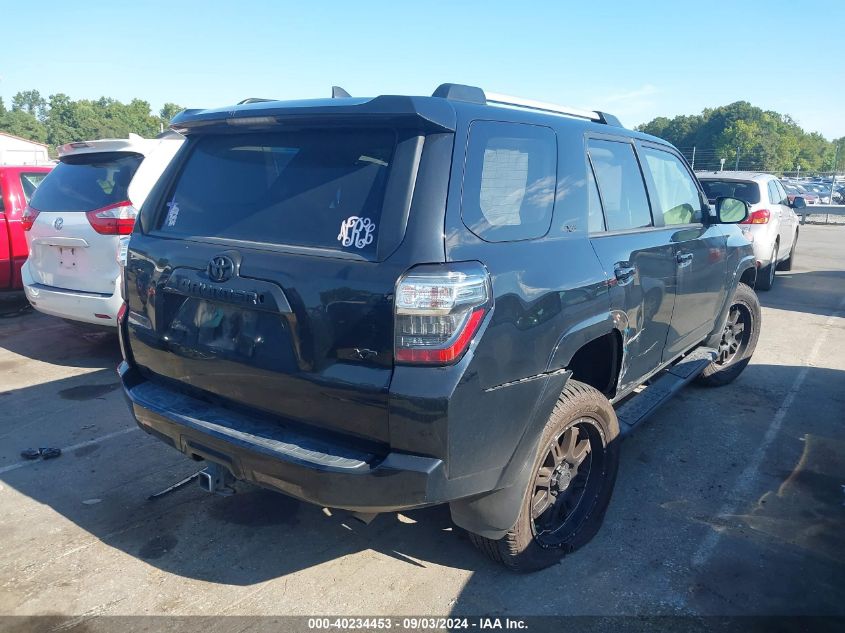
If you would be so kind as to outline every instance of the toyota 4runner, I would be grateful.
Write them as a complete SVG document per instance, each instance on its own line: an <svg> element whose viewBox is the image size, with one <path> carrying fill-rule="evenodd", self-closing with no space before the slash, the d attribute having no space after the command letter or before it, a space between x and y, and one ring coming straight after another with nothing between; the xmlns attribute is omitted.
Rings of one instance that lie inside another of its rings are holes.
<svg viewBox="0 0 845 633"><path fill-rule="evenodd" d="M488 556L516 570L545 568L590 539L602 522L616 478L620 440L688 381L720 385L733 380L749 362L759 336L760 308L752 288L756 272L753 250L736 225L747 217L745 201L719 197L712 208L683 157L663 140L623 128L614 116L492 94L471 86L444 84L430 97L352 98L337 88L338 98L287 102L255 100L231 108L184 111L172 124L187 139L141 209L128 249L119 328L124 359L119 370L131 410L142 428L188 456L209 463L199 480L210 491L225 491L234 477L317 504L369 514L448 503L454 520Z"/></svg>

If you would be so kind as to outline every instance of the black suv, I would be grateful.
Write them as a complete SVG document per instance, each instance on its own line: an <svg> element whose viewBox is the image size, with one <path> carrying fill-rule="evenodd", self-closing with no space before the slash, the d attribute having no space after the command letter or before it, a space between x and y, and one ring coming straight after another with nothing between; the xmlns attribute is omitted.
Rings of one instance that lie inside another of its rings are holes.
<svg viewBox="0 0 845 633"><path fill-rule="evenodd" d="M317 504L369 514L449 503L453 519L486 554L516 570L541 569L590 539L602 521L616 479L620 439L679 388L696 377L710 385L733 380L748 363L757 341L761 310L751 286L757 273L751 247L735 224L747 216L745 202L723 197L711 208L681 154L661 139L624 129L612 115L489 94L475 87L444 83L431 97L388 96L283 102L256 101L216 110L185 110L172 123L188 139L141 209L128 251L120 326L123 361L119 370L132 411L143 429L209 467L199 479L209 491L224 491L235 477Z"/></svg>

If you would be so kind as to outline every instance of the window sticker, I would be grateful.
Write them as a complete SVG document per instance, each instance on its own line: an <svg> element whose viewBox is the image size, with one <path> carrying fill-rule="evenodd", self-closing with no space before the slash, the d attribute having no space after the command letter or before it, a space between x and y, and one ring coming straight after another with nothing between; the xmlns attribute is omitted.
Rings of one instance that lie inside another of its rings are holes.
<svg viewBox="0 0 845 633"><path fill-rule="evenodd" d="M361 249L372 243L374 238L373 233L376 227L375 223L371 219L355 216L351 216L341 223L340 231L336 239L345 247L354 246L359 249Z"/></svg>
<svg viewBox="0 0 845 633"><path fill-rule="evenodd" d="M178 218L179 210L178 202L172 201L167 203L168 211L165 222L166 226L171 227L175 226Z"/></svg>

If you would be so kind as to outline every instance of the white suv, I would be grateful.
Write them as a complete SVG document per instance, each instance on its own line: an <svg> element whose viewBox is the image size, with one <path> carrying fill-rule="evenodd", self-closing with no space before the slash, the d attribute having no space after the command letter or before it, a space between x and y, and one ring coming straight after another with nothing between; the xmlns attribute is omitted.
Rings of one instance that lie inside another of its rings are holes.
<svg viewBox="0 0 845 633"><path fill-rule="evenodd" d="M798 237L800 220L793 208L804 208L805 202L801 196L790 202L787 192L775 176L763 173L721 171L721 172L696 172L704 191L711 203L721 196L741 199L749 204L749 217L740 225L745 235L753 245L758 271L755 289L770 290L774 282L776 270L788 271L792 269Z"/></svg>
<svg viewBox="0 0 845 633"><path fill-rule="evenodd" d="M120 295L120 257L125 250L139 207L184 140L181 135L169 131L154 140L130 134L128 139L109 139L70 143L59 147L60 161L36 191L22 217L22 222L29 248L29 256L22 269L23 283L28 301L39 311L78 322L116 327L118 313L123 301Z"/></svg>

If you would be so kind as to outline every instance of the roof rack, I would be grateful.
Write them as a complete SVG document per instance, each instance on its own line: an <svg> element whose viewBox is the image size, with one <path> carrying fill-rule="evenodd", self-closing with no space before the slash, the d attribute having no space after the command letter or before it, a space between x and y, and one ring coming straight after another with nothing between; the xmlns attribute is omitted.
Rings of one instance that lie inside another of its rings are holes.
<svg viewBox="0 0 845 633"><path fill-rule="evenodd" d="M267 102L274 101L273 99L265 98L259 98L251 97L238 102L237 105L242 105L254 103Z"/></svg>
<svg viewBox="0 0 845 633"><path fill-rule="evenodd" d="M576 108L527 99L519 97L484 91L480 88L459 84L442 84L435 91L432 96L487 105L529 109L575 117L615 126L622 127L617 117L607 113Z"/></svg>

